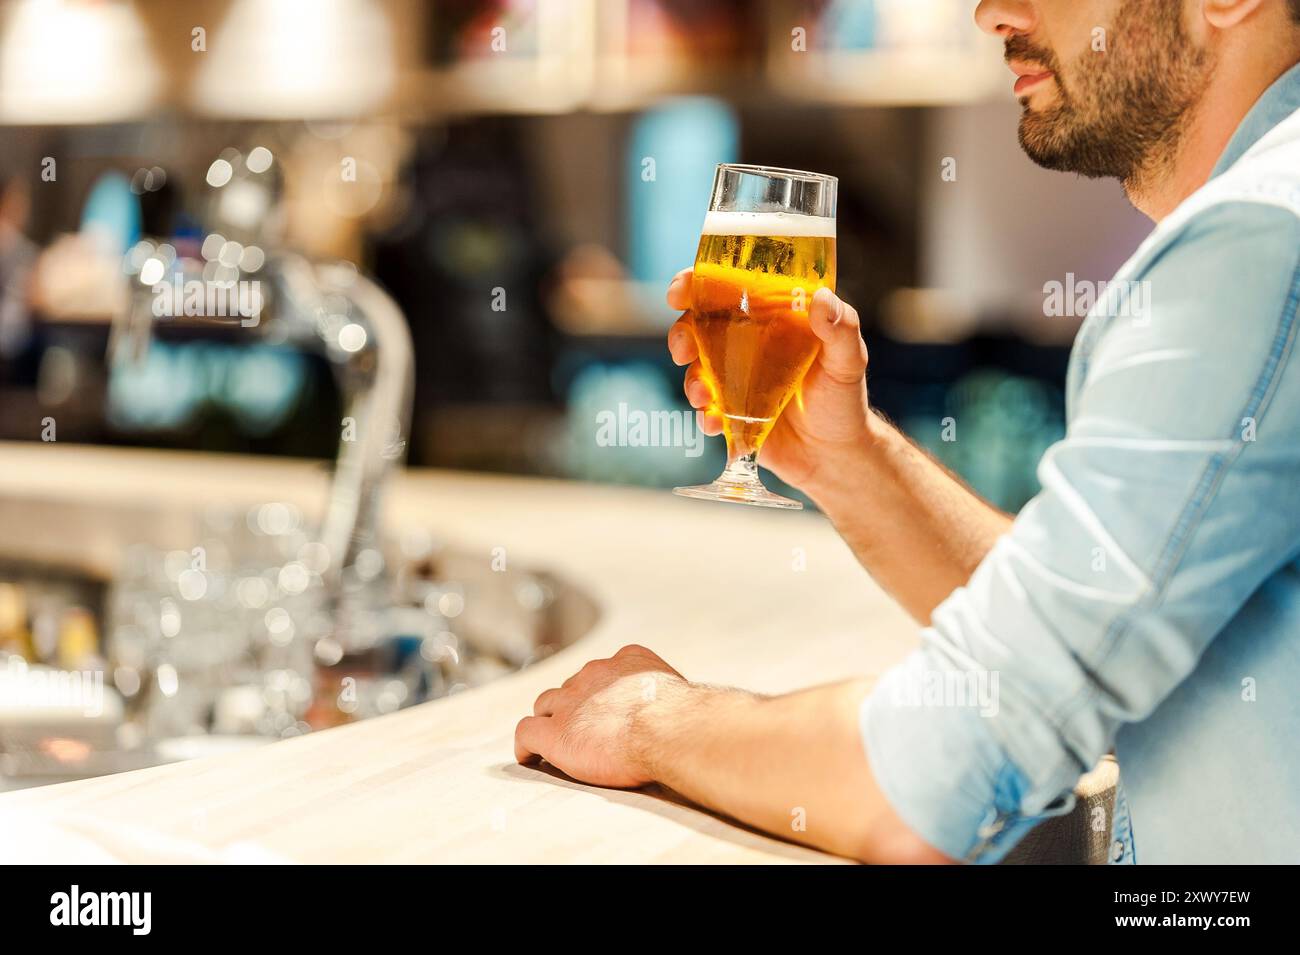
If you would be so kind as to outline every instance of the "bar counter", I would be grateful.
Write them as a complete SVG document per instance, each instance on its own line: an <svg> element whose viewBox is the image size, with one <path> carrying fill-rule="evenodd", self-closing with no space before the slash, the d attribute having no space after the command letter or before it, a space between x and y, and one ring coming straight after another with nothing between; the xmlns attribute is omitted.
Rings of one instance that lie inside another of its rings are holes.
<svg viewBox="0 0 1300 955"><path fill-rule="evenodd" d="M102 852L121 861L473 862L774 863L837 861L827 855L757 833L687 805L664 791L614 791L580 784L553 772L513 763L512 729L542 690L559 684L590 658L608 656L629 642L649 646L690 679L777 692L847 677L878 674L913 646L917 628L869 579L823 517L691 501L660 492L548 480L408 470L387 489L385 522L390 529L422 526L461 551L481 553L485 566L502 547L508 561L550 571L587 593L599 605L599 619L587 634L552 657L484 686L392 714L236 753L0 795L0 828L39 833L49 862ZM289 501L314 514L323 505L328 475L318 462L39 444L0 444L0 556L44 561L111 577L121 543L139 539L147 512L150 534L166 536L166 523L206 504Z"/></svg>

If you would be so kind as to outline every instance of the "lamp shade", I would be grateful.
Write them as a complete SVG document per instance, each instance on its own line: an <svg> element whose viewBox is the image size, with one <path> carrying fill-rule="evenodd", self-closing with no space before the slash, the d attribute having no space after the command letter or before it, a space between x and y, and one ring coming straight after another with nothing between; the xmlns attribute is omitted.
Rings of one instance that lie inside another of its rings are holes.
<svg viewBox="0 0 1300 955"><path fill-rule="evenodd" d="M204 113L229 117L268 119L330 119L362 115L382 102L392 88L394 73L391 31L385 13L369 0L236 0L215 37L211 38L194 87L194 106Z"/></svg>
<svg viewBox="0 0 1300 955"><path fill-rule="evenodd" d="M17 0L8 7L0 40L0 122L15 124L53 124L113 122L138 117L154 103L161 77L135 9L127 0Z"/></svg>

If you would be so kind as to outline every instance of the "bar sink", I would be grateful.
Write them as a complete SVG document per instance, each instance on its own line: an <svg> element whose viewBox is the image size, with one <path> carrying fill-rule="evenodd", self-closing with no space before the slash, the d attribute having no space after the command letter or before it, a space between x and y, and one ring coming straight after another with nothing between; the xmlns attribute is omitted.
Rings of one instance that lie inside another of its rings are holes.
<svg viewBox="0 0 1300 955"><path fill-rule="evenodd" d="M111 504L6 500L0 507L0 789L24 787L116 772L243 748L385 714L478 687L542 660L588 633L599 616L595 602L578 588L542 568L516 566L441 542L428 532L407 530L357 553L342 577L330 583L315 527L292 503L224 504L199 511Z"/></svg>

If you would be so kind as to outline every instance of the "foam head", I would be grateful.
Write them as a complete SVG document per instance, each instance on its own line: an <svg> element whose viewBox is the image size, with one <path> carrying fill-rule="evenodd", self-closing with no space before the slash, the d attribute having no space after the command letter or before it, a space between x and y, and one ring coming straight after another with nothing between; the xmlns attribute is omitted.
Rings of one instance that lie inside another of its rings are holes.
<svg viewBox="0 0 1300 955"><path fill-rule="evenodd" d="M703 235L773 236L780 237L836 238L836 220L832 218L781 212L759 212L709 211L702 230Z"/></svg>

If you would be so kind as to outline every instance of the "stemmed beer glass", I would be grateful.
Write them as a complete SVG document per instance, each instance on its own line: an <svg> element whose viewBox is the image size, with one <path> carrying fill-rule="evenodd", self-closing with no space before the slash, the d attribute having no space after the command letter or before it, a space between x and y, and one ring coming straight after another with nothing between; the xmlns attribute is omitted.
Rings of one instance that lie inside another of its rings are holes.
<svg viewBox="0 0 1300 955"><path fill-rule="evenodd" d="M717 167L711 199L694 265L692 319L704 379L712 393L711 410L721 414L728 452L727 467L713 483L673 489L676 494L688 497L777 508L802 509L802 503L766 490L758 476L758 453L787 404L797 393L821 346L808 321L813 294L821 287L835 288L837 178L814 173L750 165L722 164Z"/></svg>

